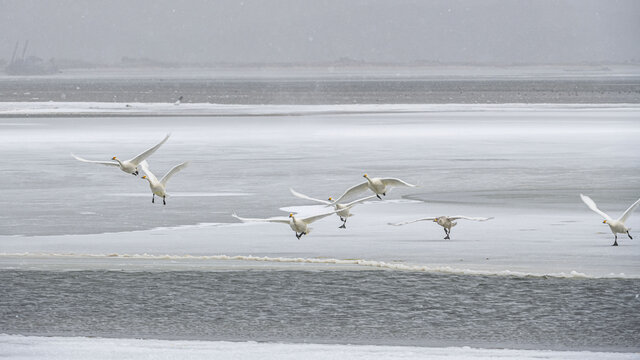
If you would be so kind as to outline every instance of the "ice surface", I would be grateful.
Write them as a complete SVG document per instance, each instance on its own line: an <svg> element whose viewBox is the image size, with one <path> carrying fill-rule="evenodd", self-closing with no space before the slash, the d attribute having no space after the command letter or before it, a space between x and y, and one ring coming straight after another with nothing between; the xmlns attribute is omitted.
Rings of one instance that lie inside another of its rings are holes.
<svg viewBox="0 0 640 360"><path fill-rule="evenodd" d="M270 106L228 107L218 116L182 117L53 117L0 119L1 174L0 221L1 266L35 268L45 263L63 268L68 254L110 267L113 254L122 266L136 267L137 258L124 255L146 256L161 269L172 258L185 260L192 255L202 269L224 267L226 256L303 260L352 261L384 268L469 273L522 274L607 277L640 277L640 248L635 241L620 237L620 247L611 247L614 238L605 224L579 200L578 193L589 194L606 213L619 214L640 196L640 146L638 142L640 109L635 105L450 105L406 106L285 106L276 110ZM282 209L309 212L321 210L289 195L289 187L318 198L333 196L361 180L364 172L374 176L398 177L421 186L415 189L393 189L384 201L372 201L355 207L346 229L338 229L339 219L332 216L313 224L314 232L298 241L286 224L236 224L230 213L248 217L283 216ZM187 159L193 165L170 180L168 205L153 204L144 181L113 169L77 162L68 153L94 159L134 155L169 132L173 137L149 160L159 172ZM451 232L452 241L443 241L444 233L436 224L424 222L394 228L386 224L420 217L458 214L496 217L489 222L461 222ZM640 216L632 215L627 226L640 229ZM207 111L219 112L217 105L203 104Z"/></svg>
<svg viewBox="0 0 640 360"><path fill-rule="evenodd" d="M442 359L474 360L499 359L537 360L542 359L585 360L596 359L629 360L638 358L637 354L627 353L572 351L520 350L498 349L481 349L466 347L452 347L438 348L399 346L304 344L205 341L119 339L72 337L46 337L7 335L0 335L0 352L6 359L85 359L89 358L97 360L108 359L138 359L142 358L167 359L308 359Z"/></svg>

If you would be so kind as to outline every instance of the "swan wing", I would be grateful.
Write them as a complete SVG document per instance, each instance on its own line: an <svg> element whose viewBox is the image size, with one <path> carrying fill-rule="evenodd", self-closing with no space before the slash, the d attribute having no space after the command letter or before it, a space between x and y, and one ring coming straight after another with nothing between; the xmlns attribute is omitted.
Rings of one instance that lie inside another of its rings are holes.
<svg viewBox="0 0 640 360"><path fill-rule="evenodd" d="M449 216L448 218L451 220L455 220L462 219L474 221L486 221L494 218L492 217L471 217L459 215L455 215L457 216Z"/></svg>
<svg viewBox="0 0 640 360"><path fill-rule="evenodd" d="M110 166L115 166L119 167L119 165L117 162L113 161L100 161L88 160L77 156L72 153L71 155L77 160L88 163L93 163Z"/></svg>
<svg viewBox="0 0 640 360"><path fill-rule="evenodd" d="M345 204L346 206L351 207L357 204L376 197L375 195L370 195L372 196L369 196L353 201L349 203Z"/></svg>
<svg viewBox="0 0 640 360"><path fill-rule="evenodd" d="M153 183L158 183L158 180L156 176L150 171L148 162L145 160L140 163L140 166L145 174L151 181Z"/></svg>
<svg viewBox="0 0 640 360"><path fill-rule="evenodd" d="M128 161L136 165L138 165L144 160L151 155L163 145L167 140L170 136L170 134L167 134L163 140L154 146L146 150L130 160Z"/></svg>
<svg viewBox="0 0 640 360"><path fill-rule="evenodd" d="M416 185L410 184L400 179L394 178L384 178L380 179L385 186L401 186L412 187L416 187Z"/></svg>
<svg viewBox="0 0 640 360"><path fill-rule="evenodd" d="M338 203L343 199L356 194L366 191L368 188L368 182L364 182L353 186L345 191L339 198L335 200L332 204Z"/></svg>
<svg viewBox="0 0 640 360"><path fill-rule="evenodd" d="M585 195L581 194L580 195L580 196L583 202L593 211L597 213L603 217L608 220L612 220L607 214L603 212L599 209L598 208L595 202L589 197Z"/></svg>
<svg viewBox="0 0 640 360"><path fill-rule="evenodd" d="M640 204L640 199L639 199L629 207L618 220L624 223L637 206Z"/></svg>
<svg viewBox="0 0 640 360"><path fill-rule="evenodd" d="M245 218L241 217L234 213L233 212L232 216L237 219L243 222L261 222L280 223L284 223L289 224L289 218L283 218L279 217L275 218L263 218L265 219L257 218Z"/></svg>
<svg viewBox="0 0 640 360"><path fill-rule="evenodd" d="M403 222L397 223L389 223L389 225L398 226L400 226L416 222L423 221L432 221L436 219L436 217L429 217L425 218L422 218L410 221Z"/></svg>
<svg viewBox="0 0 640 360"><path fill-rule="evenodd" d="M318 199L313 198L303 194L297 192L291 188L290 187L290 192L295 196L299 198L308 200L324 204L330 205L333 204L329 201Z"/></svg>
<svg viewBox="0 0 640 360"><path fill-rule="evenodd" d="M174 175L189 165L188 161L175 166L166 174L163 177L160 181L163 186L166 186L167 181Z"/></svg>
<svg viewBox="0 0 640 360"><path fill-rule="evenodd" d="M335 214L336 212L346 210L344 209L340 209L342 210L338 210L327 213L317 215L304 218L301 220L308 224L312 223L316 221L331 215ZM347 209L351 208L349 207L345 208Z"/></svg>

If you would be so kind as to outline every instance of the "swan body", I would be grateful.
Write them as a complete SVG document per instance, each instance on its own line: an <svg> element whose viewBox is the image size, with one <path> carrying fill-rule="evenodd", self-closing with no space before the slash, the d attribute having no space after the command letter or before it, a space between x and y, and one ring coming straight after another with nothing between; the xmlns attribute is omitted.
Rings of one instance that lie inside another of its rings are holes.
<svg viewBox="0 0 640 360"><path fill-rule="evenodd" d="M579 194L582 200L590 209L603 217L604 219L603 223L607 224L614 235L614 244L611 246L618 246L617 239L617 234L622 233L622 234L626 233L631 240L632 238L629 232L631 229L626 227L625 223L628 218L638 205L640 205L640 198L635 202L622 214L620 218L614 219L599 209L593 200L589 197L585 195Z"/></svg>
<svg viewBox="0 0 640 360"><path fill-rule="evenodd" d="M308 235L312 229L309 225L314 222L323 218L331 215L336 213L336 210L331 212L322 214L303 218L297 216L292 213L290 213L288 218L280 217L268 218L264 219L252 218L245 218L239 217L236 213L232 214L233 217L244 222L262 222L281 223L288 224L292 230L296 233L296 238L299 239L304 235Z"/></svg>
<svg viewBox="0 0 640 360"><path fill-rule="evenodd" d="M409 187L413 187L417 186L408 183L400 179L394 178L370 178L367 174L362 175L367 180L364 182L356 185L346 190L344 194L334 201L334 203L338 203L343 199L356 194L367 190L368 189L372 191L378 199L383 199L379 196L381 195L385 196L387 191L388 191L393 187L404 186Z"/></svg>
<svg viewBox="0 0 640 360"><path fill-rule="evenodd" d="M494 218L489 216L488 218L482 217L470 217L458 215L456 216L448 216L430 217L399 223L390 223L390 225L399 226L420 221L432 221L443 227L446 235L444 239L450 239L450 234L451 228L457 225L456 220L462 219L476 221L486 221Z"/></svg>
<svg viewBox="0 0 640 360"><path fill-rule="evenodd" d="M145 175L141 178L148 181L152 194L152 203L156 202L155 201L155 196L162 197L163 201L163 205L166 205L166 185L169 179L174 175L189 165L189 162L185 162L178 165L174 167L168 172L164 175L162 179L158 180L156 176L151 172L146 161L141 163L141 167Z"/></svg>
<svg viewBox="0 0 640 360"><path fill-rule="evenodd" d="M123 172L131 174L137 176L139 172L138 167L143 162L157 150L166 142L170 135L171 134L167 134L164 139L154 146L146 150L135 157L131 159L122 161L117 158L116 156L112 157L111 161L100 161L88 160L77 156L73 154L71 154L74 158L80 161L89 163L93 163L110 166L119 167Z"/></svg>
<svg viewBox="0 0 640 360"><path fill-rule="evenodd" d="M316 199L303 194L299 193L294 190L290 188L290 192L295 196L299 198L308 200L320 203L329 206L333 206L336 211L335 213L340 219L344 223L338 228L346 228L346 224L347 218L353 216L350 212L350 208L357 204L376 197L377 196L373 195L363 198L344 204L333 202L333 200L330 196L327 200Z"/></svg>

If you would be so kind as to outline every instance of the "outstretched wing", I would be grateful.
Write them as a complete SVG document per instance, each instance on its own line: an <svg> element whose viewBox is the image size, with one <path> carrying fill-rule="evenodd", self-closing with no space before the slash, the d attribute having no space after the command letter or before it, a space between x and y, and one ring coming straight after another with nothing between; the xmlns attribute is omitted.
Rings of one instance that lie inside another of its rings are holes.
<svg viewBox="0 0 640 360"><path fill-rule="evenodd" d="M244 222L263 222L280 223L284 223L289 224L289 219L287 218L268 218L264 219L254 218L246 218L240 217L236 214L234 213L231 215L235 218L240 220Z"/></svg>
<svg viewBox="0 0 640 360"><path fill-rule="evenodd" d="M140 166L145 174L153 183L157 183L158 181L157 177L150 171L149 166L147 161L145 160L140 163Z"/></svg>
<svg viewBox="0 0 640 360"><path fill-rule="evenodd" d="M422 218L410 221L403 222L397 223L387 223L390 225L396 226L400 226L416 222L423 221L432 221L436 219L436 217L429 217L425 218Z"/></svg>
<svg viewBox="0 0 640 360"><path fill-rule="evenodd" d="M375 195L370 195L372 196L369 196L353 201L349 203L345 204L346 206L351 207L357 204L376 197Z"/></svg>
<svg viewBox="0 0 640 360"><path fill-rule="evenodd" d="M156 145L146 150L140 154L128 161L136 165L138 165L144 160L151 155L163 145L167 140L170 136L170 134L167 134L163 140Z"/></svg>
<svg viewBox="0 0 640 360"><path fill-rule="evenodd" d="M174 175L189 165L189 161L182 163L172 168L168 173L164 175L160 182L163 186L166 186L167 181Z"/></svg>
<svg viewBox="0 0 640 360"><path fill-rule="evenodd" d="M318 199L312 198L308 196L297 192L291 188L290 187L290 192L295 196L299 198L308 200L324 204L330 205L333 204L329 201Z"/></svg>
<svg viewBox="0 0 640 360"><path fill-rule="evenodd" d="M400 179L394 178L382 178L381 180L384 185L387 186L399 186L416 187L416 185L410 184Z"/></svg>
<svg viewBox="0 0 640 360"><path fill-rule="evenodd" d="M346 210L344 209L340 209L342 210L338 210L327 213L317 215L301 219L306 223L309 224L328 216L335 214L336 212ZM349 209L349 208L350 207L346 208Z"/></svg>
<svg viewBox="0 0 640 360"><path fill-rule="evenodd" d="M343 199L356 194L366 191L368 188L368 184L366 181L364 182L356 185L346 190L339 198L335 200L332 204L338 203Z"/></svg>
<svg viewBox="0 0 640 360"><path fill-rule="evenodd" d="M470 217L458 215L454 216L451 216L447 217L451 220L454 220L463 219L475 221L486 221L494 218L492 217Z"/></svg>
<svg viewBox="0 0 640 360"><path fill-rule="evenodd" d="M612 220L608 215L600 210L595 203L591 198L582 194L580 194L580 196L583 202L593 211L597 213L603 217L608 220Z"/></svg>
<svg viewBox="0 0 640 360"><path fill-rule="evenodd" d="M639 199L629 207L618 220L624 223L637 206L640 204L640 199Z"/></svg>
<svg viewBox="0 0 640 360"><path fill-rule="evenodd" d="M118 163L114 161L96 161L84 159L75 155L72 152L71 154L75 159L80 161L89 163L93 163L110 166L118 166L119 168L119 163Z"/></svg>

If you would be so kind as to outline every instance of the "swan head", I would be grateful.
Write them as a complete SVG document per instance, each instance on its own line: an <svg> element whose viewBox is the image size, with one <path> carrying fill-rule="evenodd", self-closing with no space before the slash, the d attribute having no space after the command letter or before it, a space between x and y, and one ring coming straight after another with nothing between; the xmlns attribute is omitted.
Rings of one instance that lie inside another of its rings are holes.
<svg viewBox="0 0 640 360"><path fill-rule="evenodd" d="M368 175L366 173L362 176L365 178L368 178Z"/></svg>

